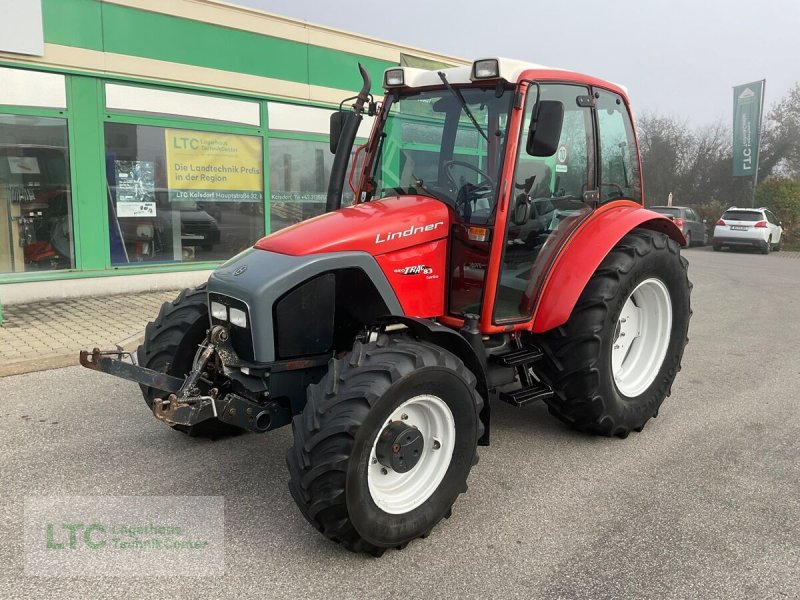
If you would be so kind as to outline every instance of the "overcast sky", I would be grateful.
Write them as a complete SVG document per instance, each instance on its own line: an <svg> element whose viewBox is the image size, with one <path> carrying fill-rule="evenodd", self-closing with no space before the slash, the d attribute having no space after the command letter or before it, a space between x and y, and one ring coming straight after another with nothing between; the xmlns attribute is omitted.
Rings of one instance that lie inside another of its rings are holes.
<svg viewBox="0 0 800 600"><path fill-rule="evenodd" d="M800 81L800 0L552 0L456 1L406 0L397 3L359 2L340 0L232 0L236 3L315 23L469 59L496 55L584 72L626 85L629 89L635 113L649 111L675 116L695 125L707 125L719 119L731 120L732 86L766 78L766 106L780 99L796 81Z"/></svg>

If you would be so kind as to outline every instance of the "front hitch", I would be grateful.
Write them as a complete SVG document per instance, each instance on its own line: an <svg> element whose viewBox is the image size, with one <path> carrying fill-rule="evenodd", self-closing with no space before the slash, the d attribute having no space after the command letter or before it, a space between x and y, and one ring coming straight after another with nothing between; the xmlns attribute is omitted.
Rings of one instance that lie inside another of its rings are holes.
<svg viewBox="0 0 800 600"><path fill-rule="evenodd" d="M202 396L183 398L179 401L176 394L170 394L169 399L154 398L152 405L152 412L156 418L171 426L177 425L190 426L218 416L217 408L214 397L208 396Z"/></svg>
<svg viewBox="0 0 800 600"><path fill-rule="evenodd" d="M189 427L210 419L217 419L244 429L260 433L286 425L291 421L291 413L286 407L273 400L259 403L229 391L225 393L219 390L227 386L212 387L206 394L197 385L215 355L222 358L222 363L227 367L236 367L242 364L230 345L229 333L226 327L218 325L212 328L197 354L189 374L183 379L137 365L133 353L120 349L105 351L95 348L90 352L80 351L80 364L87 368L130 380L166 393L167 397L155 398L152 403L152 412L157 419L171 426L179 425Z"/></svg>
<svg viewBox="0 0 800 600"><path fill-rule="evenodd" d="M134 355L119 348L117 350L103 351L95 347L90 354L87 350L80 351L79 360L80 366L133 381L145 386L172 393L178 392L184 384L184 380L167 374L142 367L136 364Z"/></svg>
<svg viewBox="0 0 800 600"><path fill-rule="evenodd" d="M156 418L171 426L180 425L190 427L208 419L216 419L259 434L288 424L291 420L291 413L277 402L269 401L262 405L233 393L227 393L224 397L210 396L197 396L180 399L173 393L166 399L154 399L152 409L153 413ZM215 388L211 393L216 393Z"/></svg>

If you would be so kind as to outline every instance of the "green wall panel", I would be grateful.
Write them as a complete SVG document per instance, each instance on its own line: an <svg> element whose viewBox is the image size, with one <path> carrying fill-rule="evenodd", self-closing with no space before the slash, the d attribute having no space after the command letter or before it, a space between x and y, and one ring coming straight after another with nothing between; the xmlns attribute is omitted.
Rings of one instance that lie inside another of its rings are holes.
<svg viewBox="0 0 800 600"><path fill-rule="evenodd" d="M372 81L372 92L377 96L383 96L382 79L384 70L398 64L383 60L346 53L316 46L308 46L309 58L309 79L311 84L341 89L359 90L361 86L361 80L357 66L359 62L366 67L370 74Z"/></svg>
<svg viewBox="0 0 800 600"><path fill-rule="evenodd" d="M43 24L45 42L62 45L84 48L101 51L103 46L102 20L101 15L103 8L100 2L96 0L42 0Z"/></svg>
<svg viewBox="0 0 800 600"><path fill-rule="evenodd" d="M110 4L105 4L103 12L105 51L173 62L306 83L308 77L307 58L307 48L305 44L166 15L162 15Z"/></svg>
<svg viewBox="0 0 800 600"><path fill-rule="evenodd" d="M93 0L43 0L45 40L51 43L229 71L327 87L356 90L361 86L356 64L361 61L369 70L373 80L373 93L381 95L381 79L383 71L396 63L215 25Z"/></svg>
<svg viewBox="0 0 800 600"><path fill-rule="evenodd" d="M100 88L101 81L92 77L71 76L68 90L72 116L70 124L70 140L74 173L73 186L73 205L75 209L75 240L80 261L76 268L82 270L96 270L106 268L109 262L108 235L104 158L104 140L102 130L102 112Z"/></svg>

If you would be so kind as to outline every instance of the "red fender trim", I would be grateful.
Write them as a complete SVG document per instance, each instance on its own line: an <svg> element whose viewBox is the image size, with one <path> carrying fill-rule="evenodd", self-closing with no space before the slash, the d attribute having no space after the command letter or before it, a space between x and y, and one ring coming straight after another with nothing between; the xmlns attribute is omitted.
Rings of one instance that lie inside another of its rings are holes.
<svg viewBox="0 0 800 600"><path fill-rule="evenodd" d="M583 223L578 228L556 258L544 284L532 321L532 332L541 333L562 325L567 321L584 288L604 258L623 236L635 228L640 227L664 233L684 247L686 242L681 230L667 217L645 209L640 205L627 201L601 207Z"/></svg>

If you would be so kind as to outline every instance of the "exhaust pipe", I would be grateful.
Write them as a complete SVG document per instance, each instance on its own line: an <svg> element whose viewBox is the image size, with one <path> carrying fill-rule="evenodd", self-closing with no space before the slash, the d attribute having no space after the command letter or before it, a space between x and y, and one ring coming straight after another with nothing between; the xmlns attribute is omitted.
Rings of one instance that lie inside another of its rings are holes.
<svg viewBox="0 0 800 600"><path fill-rule="evenodd" d="M363 85L352 106L352 112L348 112L338 142L332 166L327 195L326 212L337 210L341 207L343 189L346 176L347 167L358 130L363 118L364 107L370 98L371 79L367 71L359 62L358 67L363 81Z"/></svg>
<svg viewBox="0 0 800 600"><path fill-rule="evenodd" d="M266 411L263 411L256 415L253 425L254 430L257 432L265 432L269 430L272 422L272 417L270 413Z"/></svg>

